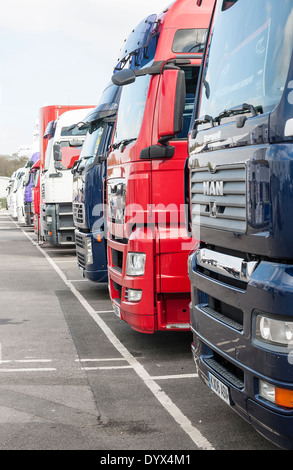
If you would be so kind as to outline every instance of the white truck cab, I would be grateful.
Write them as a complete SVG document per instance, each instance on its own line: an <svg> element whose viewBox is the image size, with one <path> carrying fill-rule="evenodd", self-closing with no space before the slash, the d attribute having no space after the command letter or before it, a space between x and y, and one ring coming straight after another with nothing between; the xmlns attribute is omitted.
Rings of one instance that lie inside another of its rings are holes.
<svg viewBox="0 0 293 470"><path fill-rule="evenodd" d="M49 243L53 245L74 245L75 241L72 205L73 181L73 176L71 171L74 161L78 158L85 138L86 129L80 130L74 126L83 120L88 113L88 109L78 109L65 112L55 121L51 121L48 125L44 137L49 139L46 152L44 169L41 175L41 205L40 209L41 225L41 236Z"/></svg>

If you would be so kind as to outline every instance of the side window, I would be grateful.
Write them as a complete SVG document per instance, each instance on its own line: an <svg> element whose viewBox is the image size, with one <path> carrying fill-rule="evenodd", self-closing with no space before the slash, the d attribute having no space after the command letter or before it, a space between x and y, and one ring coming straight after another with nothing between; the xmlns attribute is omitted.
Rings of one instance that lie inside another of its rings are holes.
<svg viewBox="0 0 293 470"><path fill-rule="evenodd" d="M185 108L183 118L183 128L182 132L175 137L176 140L181 139L186 139L189 131L190 123L193 112L195 96L198 78L199 72L199 66L194 66L192 67L182 67L185 73L186 87L186 95Z"/></svg>
<svg viewBox="0 0 293 470"><path fill-rule="evenodd" d="M182 52L188 53L193 52L191 53L203 52L205 44L207 32L207 29L183 29L176 31L172 47L172 51L176 53L184 53Z"/></svg>

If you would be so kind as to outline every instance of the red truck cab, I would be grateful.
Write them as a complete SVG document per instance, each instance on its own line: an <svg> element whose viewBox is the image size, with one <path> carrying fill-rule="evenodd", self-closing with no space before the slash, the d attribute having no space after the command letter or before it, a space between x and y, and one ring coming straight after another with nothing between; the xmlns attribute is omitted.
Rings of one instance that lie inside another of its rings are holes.
<svg viewBox="0 0 293 470"><path fill-rule="evenodd" d="M152 15L142 21L130 35L126 42L112 80L117 85L123 86L112 149L107 160L107 226L109 290L115 313L137 331L151 333L158 330L167 331L188 331L190 327L189 305L190 301L190 284L187 271L187 257L196 241L187 234L185 223L184 192L184 168L187 157L187 138L206 34L214 2L208 0L200 9L194 0L176 0L159 17ZM184 103L178 99L183 86L186 90Z"/></svg>

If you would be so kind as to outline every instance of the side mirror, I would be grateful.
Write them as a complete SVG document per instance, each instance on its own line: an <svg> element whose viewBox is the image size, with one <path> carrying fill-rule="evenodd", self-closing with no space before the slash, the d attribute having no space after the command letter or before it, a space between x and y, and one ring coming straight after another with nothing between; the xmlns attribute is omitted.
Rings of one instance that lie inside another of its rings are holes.
<svg viewBox="0 0 293 470"><path fill-rule="evenodd" d="M113 75L111 79L114 85L121 86L127 85L132 83L135 81L136 77L135 73L133 70L129 69L124 69L120 71Z"/></svg>
<svg viewBox="0 0 293 470"><path fill-rule="evenodd" d="M159 143L165 144L170 140L175 137L175 135L181 132L183 127L183 115L185 107L186 93L185 74L183 70L173 68L175 69L166 69L163 74L162 79L162 84L159 108L159 120L158 131Z"/></svg>
<svg viewBox="0 0 293 470"><path fill-rule="evenodd" d="M25 176L24 182L24 186L28 186L28 185L30 182L31 177L31 173L32 172L28 171Z"/></svg>
<svg viewBox="0 0 293 470"><path fill-rule="evenodd" d="M44 133L43 138L43 139L47 139L53 136L54 135L54 131L55 121L50 121L47 126Z"/></svg>
<svg viewBox="0 0 293 470"><path fill-rule="evenodd" d="M62 151L60 143L56 142L55 144L54 142L53 150L54 160L55 162L62 161Z"/></svg>

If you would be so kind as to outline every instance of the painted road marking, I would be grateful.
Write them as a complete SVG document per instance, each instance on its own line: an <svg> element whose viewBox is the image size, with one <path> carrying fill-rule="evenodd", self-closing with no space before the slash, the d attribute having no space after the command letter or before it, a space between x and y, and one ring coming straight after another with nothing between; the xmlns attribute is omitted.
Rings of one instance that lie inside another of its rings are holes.
<svg viewBox="0 0 293 470"><path fill-rule="evenodd" d="M16 226L20 228L25 235L45 257L62 280L101 329L112 344L128 362L129 364L165 409L181 427L198 448L206 450L215 450L212 445L191 422L182 412L177 406L148 373L146 370L121 342L99 315L88 302L73 285L68 280L63 272L47 253L38 245L34 241L15 221Z"/></svg>
<svg viewBox="0 0 293 470"><path fill-rule="evenodd" d="M0 368L0 373L5 372L46 372L57 371L57 369L55 368L27 368L13 369L8 369Z"/></svg>
<svg viewBox="0 0 293 470"><path fill-rule="evenodd" d="M97 370L109 370L126 369L132 369L133 367L132 365L129 365L125 366L105 366L87 367L82 367L81 369L86 371Z"/></svg>
<svg viewBox="0 0 293 470"><path fill-rule="evenodd" d="M190 373L192 374L185 374L171 375L155 376L151 376L151 379L156 380L168 380L177 379L194 378L198 378L198 374L194 373Z"/></svg>
<svg viewBox="0 0 293 470"><path fill-rule="evenodd" d="M45 363L52 362L52 360L50 359L25 359L23 360L0 360L0 364L15 362L18 363L37 363L35 362Z"/></svg>
<svg viewBox="0 0 293 470"><path fill-rule="evenodd" d="M115 361L124 361L127 359L121 358L98 358L94 359L76 359L75 362L98 362Z"/></svg>

